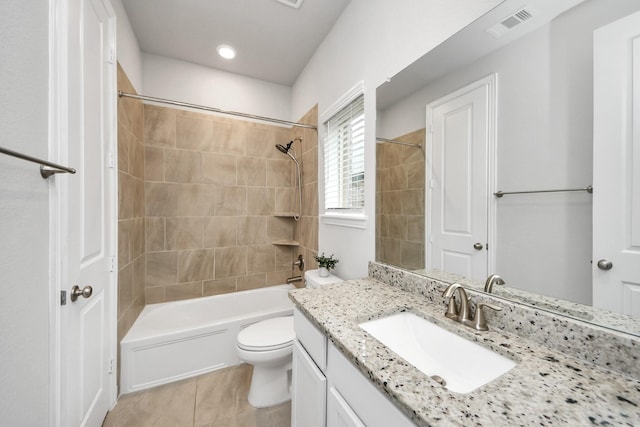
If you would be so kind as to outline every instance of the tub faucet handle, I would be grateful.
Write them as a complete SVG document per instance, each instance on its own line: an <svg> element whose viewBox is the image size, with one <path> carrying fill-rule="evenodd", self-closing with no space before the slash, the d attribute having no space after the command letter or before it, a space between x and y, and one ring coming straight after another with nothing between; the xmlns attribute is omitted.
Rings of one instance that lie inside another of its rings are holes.
<svg viewBox="0 0 640 427"><path fill-rule="evenodd" d="M299 271L303 271L305 266L305 264L303 256L300 254L299 253L297 260L298 261L293 262L294 267L295 266L297 265L299 269Z"/></svg>

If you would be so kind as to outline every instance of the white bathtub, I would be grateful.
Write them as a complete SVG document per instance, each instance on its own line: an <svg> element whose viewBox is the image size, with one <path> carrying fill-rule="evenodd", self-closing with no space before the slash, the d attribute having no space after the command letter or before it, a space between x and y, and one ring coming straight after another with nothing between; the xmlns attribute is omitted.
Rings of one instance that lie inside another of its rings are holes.
<svg viewBox="0 0 640 427"><path fill-rule="evenodd" d="M128 393L186 378L241 363L236 353L236 337L240 330L258 321L277 316L292 315L293 305L287 294L294 285L281 285L271 287L209 297L146 305L132 327L121 342L121 393Z"/></svg>

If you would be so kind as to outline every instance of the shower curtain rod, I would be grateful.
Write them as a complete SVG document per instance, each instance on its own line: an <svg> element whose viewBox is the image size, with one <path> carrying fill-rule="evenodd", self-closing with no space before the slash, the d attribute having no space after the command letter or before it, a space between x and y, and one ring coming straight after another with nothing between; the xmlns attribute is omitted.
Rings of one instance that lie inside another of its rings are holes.
<svg viewBox="0 0 640 427"><path fill-rule="evenodd" d="M421 144L411 143L390 139L380 137L376 137L377 142L385 142L403 145L407 146L411 146L423 149L423 145Z"/></svg>
<svg viewBox="0 0 640 427"><path fill-rule="evenodd" d="M317 130L317 126L310 125L289 121L267 117L238 112L224 110L216 108L193 104L177 101L154 97L127 93L119 90L118 93L119 97L127 97L142 100L190 108L208 111L223 114L236 116L258 120L306 128Z"/></svg>

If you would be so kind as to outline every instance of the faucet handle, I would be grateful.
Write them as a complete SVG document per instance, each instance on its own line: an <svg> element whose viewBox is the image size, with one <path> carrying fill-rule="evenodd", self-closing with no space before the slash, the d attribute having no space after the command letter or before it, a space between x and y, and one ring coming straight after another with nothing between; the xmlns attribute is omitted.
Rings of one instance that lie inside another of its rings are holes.
<svg viewBox="0 0 640 427"><path fill-rule="evenodd" d="M483 307L486 307L496 311L502 311L502 308L486 303L478 303L476 309L474 327L476 330L483 331L487 331L488 328L483 310Z"/></svg>

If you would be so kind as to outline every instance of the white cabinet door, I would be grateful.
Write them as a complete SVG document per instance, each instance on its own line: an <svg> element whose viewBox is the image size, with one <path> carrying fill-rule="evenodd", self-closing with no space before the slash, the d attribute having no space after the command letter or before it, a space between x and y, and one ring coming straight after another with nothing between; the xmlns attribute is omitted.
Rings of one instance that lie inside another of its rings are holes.
<svg viewBox="0 0 640 427"><path fill-rule="evenodd" d="M340 394L334 387L330 387L328 394L327 405L327 427L365 427L365 425L359 418Z"/></svg>
<svg viewBox="0 0 640 427"><path fill-rule="evenodd" d="M595 31L594 36L594 157L593 232L593 306L640 318L640 184L640 93L640 13L636 13Z"/></svg>
<svg viewBox="0 0 640 427"><path fill-rule="evenodd" d="M297 340L295 340L293 348L292 414L292 427L325 427L326 402L326 378Z"/></svg>
<svg viewBox="0 0 640 427"><path fill-rule="evenodd" d="M392 403L386 395L375 387L356 366L331 343L328 344L328 358L326 374L328 381L328 389L339 391L339 396L345 403L342 408L337 408L336 402L331 400L338 400L335 394L328 392L327 417L327 427L340 426L352 426L365 425L369 427L415 427L414 423ZM363 424L349 424L355 420L359 420ZM354 417L349 417L349 411L353 412Z"/></svg>

